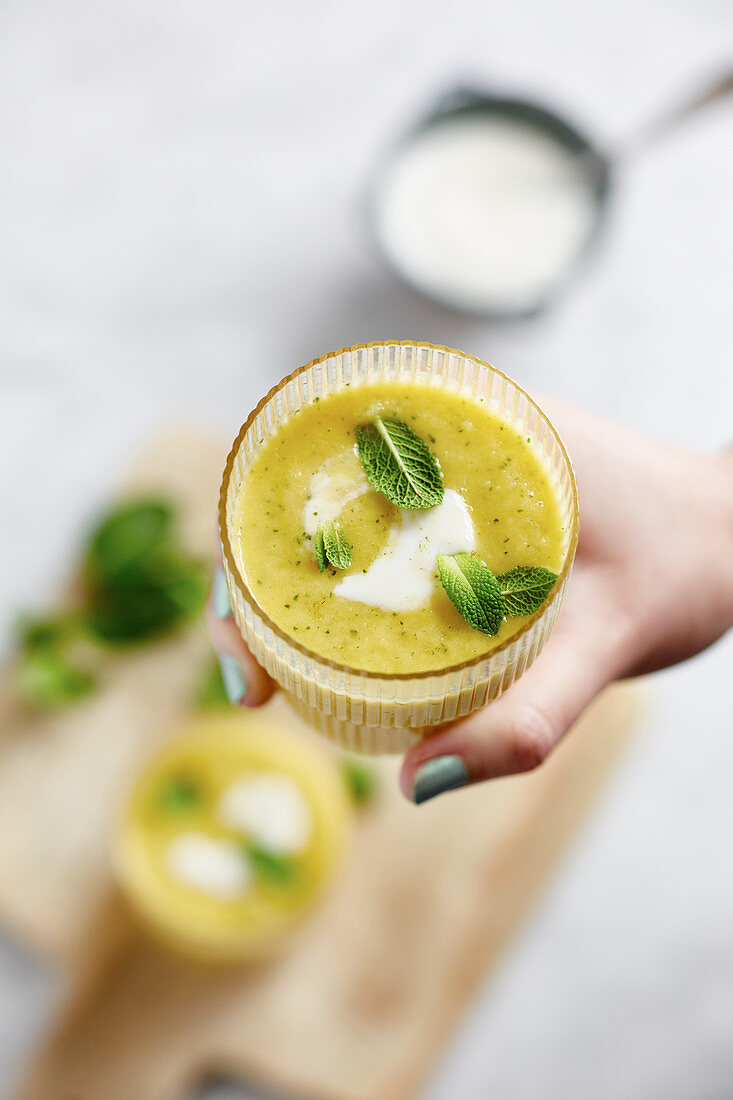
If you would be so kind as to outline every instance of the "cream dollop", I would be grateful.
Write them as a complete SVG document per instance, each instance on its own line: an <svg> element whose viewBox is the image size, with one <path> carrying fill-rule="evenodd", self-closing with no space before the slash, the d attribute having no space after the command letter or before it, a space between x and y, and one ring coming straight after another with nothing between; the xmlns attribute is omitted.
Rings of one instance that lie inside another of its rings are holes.
<svg viewBox="0 0 733 1100"><path fill-rule="evenodd" d="M236 843L230 840L213 838L203 833L187 832L178 835L171 843L167 851L167 864L171 876L182 884L214 897L222 899L232 899L244 893L252 884L253 872L246 855Z"/></svg>
<svg viewBox="0 0 733 1100"><path fill-rule="evenodd" d="M472 309L529 309L560 282L587 243L597 217L593 179L584 160L558 140L532 124L480 115L450 119L425 131L395 159L383 182L377 216L383 243L396 265L419 285Z"/></svg>
<svg viewBox="0 0 733 1100"><path fill-rule="evenodd" d="M284 775L264 774L245 776L232 783L222 795L218 807L218 816L221 822L229 828L246 834L248 838L274 855L289 856L302 852L309 842L312 831L312 816L307 801L295 783Z"/></svg>
<svg viewBox="0 0 733 1100"><path fill-rule="evenodd" d="M461 495L456 490L446 489L442 504L425 511L401 510L399 519L389 531L387 544L365 573L347 574L334 589L333 595L389 611L418 610L431 600L436 581L436 555L472 551L475 547L475 533L469 510Z"/></svg>
<svg viewBox="0 0 733 1100"><path fill-rule="evenodd" d="M316 533L318 526L326 520L336 520L342 508L371 489L357 456L356 445L328 459L312 477L309 488L309 493L303 511L303 523L305 532L312 536Z"/></svg>

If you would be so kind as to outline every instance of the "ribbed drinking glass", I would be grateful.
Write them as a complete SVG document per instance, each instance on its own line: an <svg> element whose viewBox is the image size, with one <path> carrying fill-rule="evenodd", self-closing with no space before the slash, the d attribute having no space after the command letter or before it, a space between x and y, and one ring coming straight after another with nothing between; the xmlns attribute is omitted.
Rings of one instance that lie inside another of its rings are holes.
<svg viewBox="0 0 733 1100"><path fill-rule="evenodd" d="M547 641L562 602L577 543L579 523L577 489L570 460L554 427L533 400L503 373L472 356L440 346L409 341L385 341L345 348L310 362L284 379L264 397L240 430L226 463L220 496L219 525L225 573L236 623L252 654L284 690L300 715L345 747L371 753L403 752L435 727L468 714L498 697L530 666ZM440 669L414 673L376 673L331 662L290 637L260 608L247 582L235 535L236 505L246 477L260 450L287 419L300 409L345 387L380 381L399 381L427 387L443 387L479 401L526 437L545 467L556 492L563 529L563 561L558 580L547 601L504 644L474 659Z"/></svg>

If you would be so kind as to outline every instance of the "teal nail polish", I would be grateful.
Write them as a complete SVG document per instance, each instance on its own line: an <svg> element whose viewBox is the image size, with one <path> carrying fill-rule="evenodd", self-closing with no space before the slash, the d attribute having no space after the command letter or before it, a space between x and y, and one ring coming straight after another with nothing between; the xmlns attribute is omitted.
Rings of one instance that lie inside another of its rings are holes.
<svg viewBox="0 0 733 1100"><path fill-rule="evenodd" d="M226 619L232 612L232 608L224 572L222 568L218 568L215 572L212 589L212 603L215 616L219 619Z"/></svg>
<svg viewBox="0 0 733 1100"><path fill-rule="evenodd" d="M452 755L447 755L434 758L419 767L416 772L413 793L413 799L416 804L422 803L442 793L467 785L469 781L469 775L464 763L459 757Z"/></svg>
<svg viewBox="0 0 733 1100"><path fill-rule="evenodd" d="M223 683L230 703L239 705L247 691L247 683L245 679L239 662L237 658L228 654L219 654L219 660Z"/></svg>

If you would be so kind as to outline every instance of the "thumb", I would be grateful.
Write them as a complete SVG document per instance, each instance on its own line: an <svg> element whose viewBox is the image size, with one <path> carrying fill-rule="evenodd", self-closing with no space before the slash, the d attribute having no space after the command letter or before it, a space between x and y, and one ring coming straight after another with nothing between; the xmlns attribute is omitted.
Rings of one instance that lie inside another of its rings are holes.
<svg viewBox="0 0 733 1100"><path fill-rule="evenodd" d="M403 763L400 779L401 790L409 800L420 803L446 791L492 778L530 770L540 765L597 694L617 675L619 670L618 649L605 631L585 632L562 630L559 624L540 658L507 693L474 714L431 735L408 752Z"/></svg>
<svg viewBox="0 0 733 1100"><path fill-rule="evenodd" d="M246 645L234 620L223 570L220 566L216 571L206 610L206 617L212 642L218 654L224 686L231 703L252 707L261 705L272 695L275 685L264 669L257 662Z"/></svg>

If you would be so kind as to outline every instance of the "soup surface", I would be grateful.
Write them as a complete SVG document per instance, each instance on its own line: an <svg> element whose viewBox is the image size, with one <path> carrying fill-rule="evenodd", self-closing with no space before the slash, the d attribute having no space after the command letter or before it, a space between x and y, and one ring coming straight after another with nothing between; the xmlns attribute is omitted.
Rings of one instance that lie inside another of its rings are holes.
<svg viewBox="0 0 733 1100"><path fill-rule="evenodd" d="M118 859L123 884L143 915L168 942L200 957L237 958L257 953L290 929L327 881L341 853L347 830L349 810L341 777L328 760L298 737L285 735L271 713L244 714L229 710L198 721L186 735L170 743L144 770L131 797L121 832Z"/></svg>
<svg viewBox="0 0 733 1100"><path fill-rule="evenodd" d="M485 404L457 392L426 383L382 382L347 387L295 412L263 446L245 478L237 508L233 544L238 563L258 604L283 631L315 652L338 663L373 672L406 673L443 668L490 652L522 628L526 617L505 619L494 637L470 627L441 587L435 562L436 553L474 552L497 575L518 566L540 566L560 572L566 539L551 477L529 442ZM446 489L442 505L428 510L401 510L368 484L357 453L355 429L378 417L399 417L423 439L438 460ZM353 550L348 570L319 569L314 550L317 527L326 520L339 521Z"/></svg>

